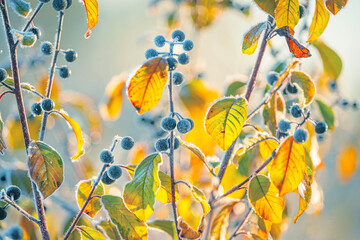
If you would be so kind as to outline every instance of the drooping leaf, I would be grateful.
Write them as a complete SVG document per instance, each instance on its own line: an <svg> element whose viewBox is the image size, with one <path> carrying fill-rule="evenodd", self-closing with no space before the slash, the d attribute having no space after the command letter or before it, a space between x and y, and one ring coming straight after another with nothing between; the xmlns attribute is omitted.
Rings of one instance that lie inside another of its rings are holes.
<svg viewBox="0 0 360 240"><path fill-rule="evenodd" d="M245 35L242 46L242 52L245 54L252 55L255 51L257 47L258 43L258 41L262 32L266 29L267 23L268 22L261 22L251 28L250 29Z"/></svg>
<svg viewBox="0 0 360 240"><path fill-rule="evenodd" d="M201 237L202 233L202 232L197 231L191 228L182 218L183 217L179 217L178 222L178 227L180 231L180 237L187 239L197 239Z"/></svg>
<svg viewBox="0 0 360 240"><path fill-rule="evenodd" d="M313 100L315 96L316 89L315 84L310 77L310 76L303 72L297 71L293 71L291 81L294 82L298 83L301 87L304 97L304 103L303 101L304 106L306 106L310 104Z"/></svg>
<svg viewBox="0 0 360 240"><path fill-rule="evenodd" d="M121 240L121 238L118 230L116 226L109 220L105 221L101 221L98 226L100 226L105 232L108 237L112 240Z"/></svg>
<svg viewBox="0 0 360 240"><path fill-rule="evenodd" d="M149 216L154 212L155 197L157 192L160 187L159 170L159 166L162 162L162 158L160 153L153 153L144 158L139 165L135 169L134 177L131 181L126 184L124 191L124 200L127 206L141 221L145 222Z"/></svg>
<svg viewBox="0 0 360 240"><path fill-rule="evenodd" d="M82 208L89 195L94 183L94 182L91 178L90 180L80 181L79 186L78 184L77 194L76 196L78 205L80 209ZM99 198L95 197L90 200L87 205L84 211L84 213L91 217L92 218L94 218L98 211L100 211L102 207L101 202ZM96 187L94 192L93 195L101 196L105 193L103 184L100 182Z"/></svg>
<svg viewBox="0 0 360 240"><path fill-rule="evenodd" d="M85 35L85 38L89 38L91 34L91 30L95 27L98 22L98 18L99 10L98 1L96 0L82 0L84 4L87 15L88 27L87 31Z"/></svg>
<svg viewBox="0 0 360 240"><path fill-rule="evenodd" d="M275 89L281 85L284 81L286 81L290 73L296 68L298 63L299 63L299 60L295 60L293 61L289 64L284 72L280 75L278 80L275 85L275 86L274 90Z"/></svg>
<svg viewBox="0 0 360 240"><path fill-rule="evenodd" d="M290 136L281 144L276 155L276 156L272 162L270 172L270 177L275 186L279 189L280 196L282 196L297 189L298 186L302 180L306 169L305 158L305 149L302 143L298 143L294 140L293 136Z"/></svg>
<svg viewBox="0 0 360 240"><path fill-rule="evenodd" d="M196 187L192 185L190 185L192 195L195 199L195 200L199 202L202 207L203 211L204 218L207 215L211 208L204 194L201 190Z"/></svg>
<svg viewBox="0 0 360 240"><path fill-rule="evenodd" d="M326 0L325 4L326 4L327 9L333 14L335 15L343 8L344 8L348 1L349 0Z"/></svg>
<svg viewBox="0 0 360 240"><path fill-rule="evenodd" d="M323 117L324 120L328 126L329 129L332 130L334 129L335 125L335 115L331 107L325 103L321 100L319 99L317 99L315 100Z"/></svg>
<svg viewBox="0 0 360 240"><path fill-rule="evenodd" d="M74 120L68 116L68 115L65 111L61 110L56 112L61 115L67 122L70 126L75 134L77 141L77 150L76 154L70 159L75 160L79 158L79 157L85 153L85 151L83 147L84 143L84 140L82 136L82 132L80 127L78 123Z"/></svg>
<svg viewBox="0 0 360 240"><path fill-rule="evenodd" d="M297 214L294 218L293 220L295 224L297 222L299 217L303 214L308 207L311 199L312 191L311 187L312 181L312 175L311 175L306 172L304 175L304 178L300 184L299 183L298 189L300 197L299 204L299 209ZM311 170L306 170L311 172L313 171Z"/></svg>
<svg viewBox="0 0 360 240"><path fill-rule="evenodd" d="M28 163L29 173L31 178L36 184L39 190L42 194L44 199L52 194L59 188L63 181L63 163L62 159L55 149L43 142L39 141L31 141L28 148Z"/></svg>
<svg viewBox="0 0 360 240"><path fill-rule="evenodd" d="M227 88L225 92L225 97L236 96L241 94L243 89L245 89L246 83L247 82L237 81L233 81Z"/></svg>
<svg viewBox="0 0 360 240"><path fill-rule="evenodd" d="M150 227L159 229L167 233L168 234L173 238L171 239L177 239L177 236L174 221L169 220L165 220L157 219L151 222L149 222L146 224Z"/></svg>
<svg viewBox="0 0 360 240"><path fill-rule="evenodd" d="M276 1L277 0L254 0L257 5L264 11L274 17L275 17Z"/></svg>
<svg viewBox="0 0 360 240"><path fill-rule="evenodd" d="M206 115L205 126L207 132L221 149L224 150L228 149L240 134L244 123L247 117L247 102L244 98L240 98L228 97L219 100L212 105Z"/></svg>
<svg viewBox="0 0 360 240"><path fill-rule="evenodd" d="M3 121L1 116L1 112L0 115L0 153L3 154L4 154L4 151L7 147L5 141L3 137L3 132L4 126Z"/></svg>
<svg viewBox="0 0 360 240"><path fill-rule="evenodd" d="M82 240L106 240L102 233L89 227L85 226L77 226L76 228L78 229L81 234Z"/></svg>
<svg viewBox="0 0 360 240"><path fill-rule="evenodd" d="M8 1L10 6L11 6L14 11L15 12L19 15L26 18L31 11L31 8L29 3L23 0L12 0Z"/></svg>
<svg viewBox="0 0 360 240"><path fill-rule="evenodd" d="M272 222L273 223L280 223L282 220L282 215L284 208L284 201L283 197L279 197L279 192L275 185L271 182L269 178L263 175L257 175L250 180L248 187L248 196L251 204L258 215L264 219Z"/></svg>
<svg viewBox="0 0 360 240"><path fill-rule="evenodd" d="M167 62L165 58L159 57L151 58L140 67L130 81L128 88L127 87L128 98L139 114L142 114L152 109L157 105L161 98L163 90L168 79L168 73Z"/></svg>
<svg viewBox="0 0 360 240"><path fill-rule="evenodd" d="M358 161L358 157L357 148L356 146L348 145L350 146L345 146L341 151L339 155L338 162L337 166L338 164L337 170L339 178L344 182L348 182L353 176L355 173L357 169L359 164Z"/></svg>
<svg viewBox="0 0 360 240"><path fill-rule="evenodd" d="M189 143L185 141L180 138L178 138L180 142L180 145L191 151L194 154L206 165L207 165L207 160L205 155L200 148L195 145L191 143ZM213 169L208 169L211 170Z"/></svg>
<svg viewBox="0 0 360 240"><path fill-rule="evenodd" d="M111 219L112 223L116 225L123 239L132 240L147 240L147 229L146 224L141 221L138 217L127 208L122 198L110 195L103 195L102 198L102 202Z"/></svg>
<svg viewBox="0 0 360 240"><path fill-rule="evenodd" d="M299 0L278 0L278 1L275 12L275 19L277 27L280 28L287 26L288 26L290 30L294 30L294 29L297 24L299 20Z"/></svg>
<svg viewBox="0 0 360 240"><path fill-rule="evenodd" d="M320 56L322 60L324 70L326 75L334 81L336 81L340 75L342 70L342 61L338 54L332 49L323 42L320 40L318 40L313 42L313 46L319 51Z"/></svg>
<svg viewBox="0 0 360 240"><path fill-rule="evenodd" d="M309 31L309 37L307 41L308 42L312 42L318 39L322 34L327 26L330 17L330 13L326 10L325 5L323 0L316 0L315 10L311 25Z"/></svg>

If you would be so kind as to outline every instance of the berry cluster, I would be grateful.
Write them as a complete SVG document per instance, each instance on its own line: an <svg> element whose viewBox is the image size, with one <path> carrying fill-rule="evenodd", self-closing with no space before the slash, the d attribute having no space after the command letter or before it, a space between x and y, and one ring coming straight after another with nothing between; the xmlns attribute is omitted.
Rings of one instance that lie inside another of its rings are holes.
<svg viewBox="0 0 360 240"><path fill-rule="evenodd" d="M8 198L13 201L17 201L21 196L21 192L20 188L14 185L10 185L12 186L7 187L5 192ZM6 206L5 204L5 207L0 207L0 221L5 219L7 217Z"/></svg>
<svg viewBox="0 0 360 240"><path fill-rule="evenodd" d="M38 116L42 115L43 111L49 112L50 111L55 107L55 102L51 99L47 98L45 98L40 101L40 102L33 103L31 106L31 111L33 115Z"/></svg>

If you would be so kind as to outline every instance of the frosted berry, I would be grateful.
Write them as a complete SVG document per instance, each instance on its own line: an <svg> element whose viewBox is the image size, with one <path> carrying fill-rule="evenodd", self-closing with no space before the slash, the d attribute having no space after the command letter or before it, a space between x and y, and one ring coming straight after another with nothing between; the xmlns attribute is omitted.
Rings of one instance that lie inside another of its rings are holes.
<svg viewBox="0 0 360 240"><path fill-rule="evenodd" d="M10 239L17 240L21 240L23 237L23 232L22 228L18 225L15 225L10 228L6 234Z"/></svg>
<svg viewBox="0 0 360 240"><path fill-rule="evenodd" d="M40 28L35 27L31 27L26 31L29 32L30 32L34 34L37 38L38 40L40 38L41 34L40 30L38 29Z"/></svg>
<svg viewBox="0 0 360 240"><path fill-rule="evenodd" d="M359 102L355 101L352 103L352 107L354 110L358 110L359 106L358 107L358 103Z"/></svg>
<svg viewBox="0 0 360 240"><path fill-rule="evenodd" d="M174 72L173 75L173 83L178 86L179 84L180 86L183 82L183 75L179 72Z"/></svg>
<svg viewBox="0 0 360 240"><path fill-rule="evenodd" d="M185 40L185 35L183 31L182 33L182 31L178 29L172 32L172 39L174 40L178 40L176 41L181 42Z"/></svg>
<svg viewBox="0 0 360 240"><path fill-rule="evenodd" d="M53 100L48 98L47 99L43 99L41 102L41 108L45 111L50 111L54 108L55 104Z"/></svg>
<svg viewBox="0 0 360 240"><path fill-rule="evenodd" d="M193 49L194 45L193 41L189 40L185 40L187 41L184 41L183 45L183 49L186 51L191 51Z"/></svg>
<svg viewBox="0 0 360 240"><path fill-rule="evenodd" d="M283 132L286 132L291 129L291 123L283 119L279 121L278 126L279 130Z"/></svg>
<svg viewBox="0 0 360 240"><path fill-rule="evenodd" d="M63 66L58 68L59 74L60 77L66 79L64 78L68 78L71 74L71 71L67 66Z"/></svg>
<svg viewBox="0 0 360 240"><path fill-rule="evenodd" d="M299 17L302 18L306 15L306 9L303 5L299 5Z"/></svg>
<svg viewBox="0 0 360 240"><path fill-rule="evenodd" d="M33 103L31 106L31 111L33 115L37 116L41 115L43 111L42 110L41 104L38 102L37 103Z"/></svg>
<svg viewBox="0 0 360 240"><path fill-rule="evenodd" d="M344 99L341 101L341 105L343 108L347 108L349 104L348 100Z"/></svg>
<svg viewBox="0 0 360 240"><path fill-rule="evenodd" d="M299 143L303 143L307 141L309 136L308 137L308 132L305 130L301 129L297 129L294 134L294 140Z"/></svg>
<svg viewBox="0 0 360 240"><path fill-rule="evenodd" d="M335 81L331 81L329 84L330 89L333 91L335 91L337 89L337 85Z"/></svg>
<svg viewBox="0 0 360 240"><path fill-rule="evenodd" d="M133 145L134 147L135 142L133 138L129 136L125 137L123 137L121 141L121 146L124 150L128 150L132 149Z"/></svg>
<svg viewBox="0 0 360 240"><path fill-rule="evenodd" d="M150 48L152 49L147 49L145 53L145 55L146 59L150 59L151 58L156 57L158 56L158 52L154 49Z"/></svg>
<svg viewBox="0 0 360 240"><path fill-rule="evenodd" d="M175 136L174 145L174 150L178 149L180 145L180 142L178 138L176 137ZM168 138L167 141L168 141L168 145L171 146L170 142L170 138Z"/></svg>
<svg viewBox="0 0 360 240"><path fill-rule="evenodd" d="M178 58L178 62L183 65L185 65L189 63L189 56L185 53L183 53L179 55Z"/></svg>
<svg viewBox="0 0 360 240"><path fill-rule="evenodd" d="M0 68L0 82L5 81L3 80L7 79L8 75L6 70L4 68Z"/></svg>
<svg viewBox="0 0 360 240"><path fill-rule="evenodd" d="M287 86L287 91L291 94L296 94L298 91L297 87L295 87L297 86L291 83L290 82Z"/></svg>
<svg viewBox="0 0 360 240"><path fill-rule="evenodd" d="M295 118L298 118L302 116L302 112L303 113L301 108L300 105L296 104L292 106L290 110L291 115Z"/></svg>
<svg viewBox="0 0 360 240"><path fill-rule="evenodd" d="M169 141L168 143L167 139L161 138L163 139L158 139L155 144L155 149L160 152L168 150L170 146L169 145Z"/></svg>
<svg viewBox="0 0 360 240"><path fill-rule="evenodd" d="M322 134L326 132L328 128L327 124L324 122L317 122L315 126L315 132L318 134Z"/></svg>
<svg viewBox="0 0 360 240"><path fill-rule="evenodd" d="M269 72L267 76L267 80L268 84L272 86L273 85L277 82L280 75L279 74L279 73L272 71L270 72Z"/></svg>
<svg viewBox="0 0 360 240"><path fill-rule="evenodd" d="M191 125L191 129L190 129L191 131L194 127L194 121L190 118L185 118L185 120L189 121Z"/></svg>
<svg viewBox="0 0 360 240"><path fill-rule="evenodd" d="M122 171L121 167L116 165L112 165L112 167L111 165L107 171L107 174L110 179L115 180L121 177L122 173Z"/></svg>
<svg viewBox="0 0 360 240"><path fill-rule="evenodd" d="M175 129L176 125L176 120L170 117L166 117L162 119L161 123L161 127L166 131L171 131Z"/></svg>
<svg viewBox="0 0 360 240"><path fill-rule="evenodd" d="M9 198L15 200L13 201L17 201L20 197L21 195L21 191L20 188L14 185L11 185L13 186L9 186L6 190L6 193Z"/></svg>
<svg viewBox="0 0 360 240"><path fill-rule="evenodd" d="M290 134L286 132L283 132L278 129L276 132L276 136L278 139L285 138Z"/></svg>
<svg viewBox="0 0 360 240"><path fill-rule="evenodd" d="M53 0L52 5L53 9L57 11L62 11L66 9L67 5L67 1L65 0Z"/></svg>
<svg viewBox="0 0 360 240"><path fill-rule="evenodd" d="M72 0L65 0L67 1L67 5L66 9L68 9L72 4Z"/></svg>
<svg viewBox="0 0 360 240"><path fill-rule="evenodd" d="M1 207L0 208L0 221L3 220L7 217L7 213L5 209Z"/></svg>
<svg viewBox="0 0 360 240"><path fill-rule="evenodd" d="M178 132L182 133L183 134L188 133L191 129L191 123L190 121L186 119L183 119L178 122L177 127Z"/></svg>
<svg viewBox="0 0 360 240"><path fill-rule="evenodd" d="M110 164L111 163L114 161L114 157L113 153L109 150L107 149L105 149L101 151L99 157L102 162L106 164Z"/></svg>
<svg viewBox="0 0 360 240"><path fill-rule="evenodd" d="M159 35L155 37L154 40L154 44L158 47L163 47L165 44L166 40L164 36L160 35Z"/></svg>
<svg viewBox="0 0 360 240"><path fill-rule="evenodd" d="M176 68L178 63L176 59L172 57L168 57L170 58L167 58L168 67L169 71L174 71Z"/></svg>
<svg viewBox="0 0 360 240"><path fill-rule="evenodd" d="M51 43L47 41L46 42L42 42L40 46L41 52L45 55L51 55L53 52L53 47Z"/></svg>
<svg viewBox="0 0 360 240"><path fill-rule="evenodd" d="M72 49L70 49L65 52L65 56L64 56L66 61L69 62L73 62L77 59L78 55L76 51Z"/></svg>
<svg viewBox="0 0 360 240"><path fill-rule="evenodd" d="M108 176L108 172L106 171L105 171L101 179L101 180L105 185L109 185L115 182L116 181L112 179Z"/></svg>

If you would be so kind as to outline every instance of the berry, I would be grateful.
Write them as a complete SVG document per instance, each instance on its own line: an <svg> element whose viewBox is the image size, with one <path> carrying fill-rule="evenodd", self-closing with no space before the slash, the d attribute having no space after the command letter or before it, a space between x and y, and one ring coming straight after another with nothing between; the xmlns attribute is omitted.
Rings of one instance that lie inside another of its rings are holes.
<svg viewBox="0 0 360 240"><path fill-rule="evenodd" d="M318 142L323 142L325 138L326 137L322 134L318 134L320 135L317 135L317 138Z"/></svg>
<svg viewBox="0 0 360 240"><path fill-rule="evenodd" d="M154 49L150 48L152 49L147 49L145 53L145 55L146 59L150 59L151 58L156 57L158 56L158 52Z"/></svg>
<svg viewBox="0 0 360 240"><path fill-rule="evenodd" d="M9 198L14 200L15 201L19 199L21 195L21 191L20 188L14 185L11 186L10 186L6 189L6 193Z"/></svg>
<svg viewBox="0 0 360 240"><path fill-rule="evenodd" d="M163 47L165 44L166 40L164 36L160 35L159 35L155 37L154 40L154 44L158 47Z"/></svg>
<svg viewBox="0 0 360 240"><path fill-rule="evenodd" d="M8 231L6 234L10 239L17 240L21 240L23 237L23 231L21 227L17 225L16 226L12 226Z"/></svg>
<svg viewBox="0 0 360 240"><path fill-rule="evenodd" d="M189 63L189 56L185 53L183 53L179 55L178 58L178 62L183 65L185 65Z"/></svg>
<svg viewBox="0 0 360 240"><path fill-rule="evenodd" d="M158 139L155 144L155 149L160 152L165 151L169 149L169 141L168 143L167 139L161 138L163 139Z"/></svg>
<svg viewBox="0 0 360 240"><path fill-rule="evenodd" d="M115 182L115 180L111 179L108 174L108 171L105 171L101 179L101 180L104 184L109 185Z"/></svg>
<svg viewBox="0 0 360 240"><path fill-rule="evenodd" d="M7 217L7 213L5 209L0 207L0 221L5 219Z"/></svg>
<svg viewBox="0 0 360 240"><path fill-rule="evenodd" d="M0 82L5 81L3 80L7 79L8 75L6 70L4 68L0 68Z"/></svg>
<svg viewBox="0 0 360 240"><path fill-rule="evenodd" d="M270 72L269 72L267 76L267 80L268 84L272 86L273 85L277 82L280 75L279 74L279 73L272 71Z"/></svg>
<svg viewBox="0 0 360 240"><path fill-rule="evenodd" d="M179 72L174 72L173 75L173 83L178 86L179 85L181 85L183 81L183 75Z"/></svg>
<svg viewBox="0 0 360 240"><path fill-rule="evenodd" d="M167 58L167 60L169 71L174 71L176 68L178 63L176 59L172 57L168 57L170 58Z"/></svg>
<svg viewBox="0 0 360 240"><path fill-rule="evenodd" d="M78 55L77 52L72 49L70 49L66 51L65 54L65 60L68 62L73 62L77 59Z"/></svg>
<svg viewBox="0 0 360 240"><path fill-rule="evenodd" d="M68 9L72 4L72 0L65 0L67 1L67 5L66 9Z"/></svg>
<svg viewBox="0 0 360 240"><path fill-rule="evenodd" d="M44 55L51 55L53 52L53 47L51 43L47 41L46 42L42 42L40 47L41 51Z"/></svg>
<svg viewBox="0 0 360 240"><path fill-rule="evenodd" d="M302 109L301 109L300 105L296 104L292 106L290 110L291 115L295 118L297 118L301 117L302 113Z"/></svg>
<svg viewBox="0 0 360 240"><path fill-rule="evenodd" d="M52 6L54 9L54 10L58 11L62 11L66 9L67 5L67 0L53 0L52 5Z"/></svg>
<svg viewBox="0 0 360 240"><path fill-rule="evenodd" d="M48 98L47 99L43 99L41 102L41 106L44 111L50 111L54 108L55 104L53 100Z"/></svg>
<svg viewBox="0 0 360 240"><path fill-rule="evenodd" d="M122 171L121 167L120 167L116 165L112 165L112 167L111 165L107 171L107 174L110 179L115 180L121 177L122 173Z"/></svg>
<svg viewBox="0 0 360 240"><path fill-rule="evenodd" d="M279 139L287 137L289 134L290 133L283 132L278 129L276 132L276 137Z"/></svg>
<svg viewBox="0 0 360 240"><path fill-rule="evenodd" d="M46 3L50 2L50 0L39 0L39 2Z"/></svg>
<svg viewBox="0 0 360 240"><path fill-rule="evenodd" d="M178 29L172 32L172 39L174 40L178 40L176 41L181 42L185 40L185 35L183 31L182 33L182 31Z"/></svg>
<svg viewBox="0 0 360 240"><path fill-rule="evenodd" d="M301 18L305 16L306 14L306 9L303 5L299 5L299 17Z"/></svg>
<svg viewBox="0 0 360 240"><path fill-rule="evenodd" d="M166 131L171 131L175 129L176 125L176 120L170 117L166 117L162 119L161 123L161 127Z"/></svg>
<svg viewBox="0 0 360 240"><path fill-rule="evenodd" d="M178 149L180 145L180 143L179 139L175 137L174 144L174 150ZM168 138L167 140L168 142L169 147L170 145L170 138Z"/></svg>
<svg viewBox="0 0 360 240"><path fill-rule="evenodd" d="M109 150L105 149L101 151L99 157L102 162L106 164L112 163L114 160L114 156L112 152Z"/></svg>
<svg viewBox="0 0 360 240"><path fill-rule="evenodd" d="M348 100L344 99L341 101L341 105L343 108L347 108L349 104Z"/></svg>
<svg viewBox="0 0 360 240"><path fill-rule="evenodd" d="M352 103L352 107L354 110L358 110L359 106L358 107L358 103L359 102L355 101Z"/></svg>
<svg viewBox="0 0 360 240"><path fill-rule="evenodd" d="M326 123L324 122L317 122L315 126L315 132L318 134L322 134L326 132L328 127Z"/></svg>
<svg viewBox="0 0 360 240"><path fill-rule="evenodd" d="M296 94L298 91L297 87L296 86L296 85L289 83L287 86L287 91L291 94Z"/></svg>
<svg viewBox="0 0 360 240"><path fill-rule="evenodd" d="M124 150L128 150L132 149L133 145L134 147L135 142L133 138L129 136L125 137L123 137L121 141L121 146Z"/></svg>
<svg viewBox="0 0 360 240"><path fill-rule="evenodd" d="M4 170L0 172L0 182L5 182L7 178L7 175L6 170Z"/></svg>
<svg viewBox="0 0 360 240"><path fill-rule="evenodd" d="M305 130L301 129L297 129L294 134L294 140L299 143L303 143L306 142L309 136L308 137L308 132Z"/></svg>
<svg viewBox="0 0 360 240"><path fill-rule="evenodd" d="M194 121L190 118L185 118L185 120L189 121L191 125L191 129L190 129L191 131L194 127Z"/></svg>
<svg viewBox="0 0 360 240"><path fill-rule="evenodd" d="M189 40L185 40L187 41L184 41L183 45L183 49L186 51L191 51L193 49L194 45L193 41Z"/></svg>
<svg viewBox="0 0 360 240"><path fill-rule="evenodd" d="M287 121L283 119L279 121L278 126L279 130L282 132L286 132L291 129L291 125L290 122Z"/></svg>
<svg viewBox="0 0 360 240"><path fill-rule="evenodd" d="M27 32L32 32L37 38L38 40L40 38L41 34L40 30L38 30L40 29L36 27L32 27L28 29Z"/></svg>
<svg viewBox="0 0 360 240"><path fill-rule="evenodd" d="M337 89L337 85L335 81L331 81L329 84L330 89L333 91L335 91Z"/></svg>
<svg viewBox="0 0 360 240"><path fill-rule="evenodd" d="M69 77L71 75L71 71L67 66L63 66L58 68L59 71L59 75L61 78L65 78L64 79Z"/></svg>
<svg viewBox="0 0 360 240"><path fill-rule="evenodd" d="M190 121L187 119L183 119L178 122L177 127L178 132L185 134L186 133L190 131L191 130L191 126L192 126Z"/></svg>
<svg viewBox="0 0 360 240"><path fill-rule="evenodd" d="M42 114L42 108L40 103L38 101L37 103L33 103L31 106L31 111L33 115L38 116Z"/></svg>

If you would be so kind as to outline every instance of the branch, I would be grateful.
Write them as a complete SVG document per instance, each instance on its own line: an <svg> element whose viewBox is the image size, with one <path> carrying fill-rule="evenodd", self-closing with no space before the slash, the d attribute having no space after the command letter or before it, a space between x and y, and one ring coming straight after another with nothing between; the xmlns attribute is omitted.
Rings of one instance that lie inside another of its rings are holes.
<svg viewBox="0 0 360 240"><path fill-rule="evenodd" d="M243 228L250 218L254 210L251 208L247 214L244 219L238 226L234 232L229 239L230 240L231 240L238 235L242 233L239 231Z"/></svg>

